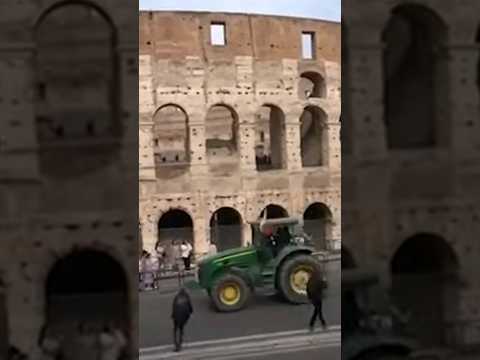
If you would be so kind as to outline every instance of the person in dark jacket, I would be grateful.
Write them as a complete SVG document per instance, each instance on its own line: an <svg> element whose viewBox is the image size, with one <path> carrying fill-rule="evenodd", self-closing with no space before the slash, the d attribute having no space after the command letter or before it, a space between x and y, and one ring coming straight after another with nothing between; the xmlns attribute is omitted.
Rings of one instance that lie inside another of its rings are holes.
<svg viewBox="0 0 480 360"><path fill-rule="evenodd" d="M310 301L314 307L313 313L309 323L309 327L310 331L314 330L315 323L318 317L321 323L323 328L326 329L327 325L323 315L323 301L324 291L327 285L320 268L316 268L309 279L307 285L307 295Z"/></svg>
<svg viewBox="0 0 480 360"><path fill-rule="evenodd" d="M175 297L173 301L172 312L172 318L174 326L174 337L175 351L180 351L182 347L184 330L186 324L193 313L193 308L191 300L189 295L187 291L183 288L181 288Z"/></svg>

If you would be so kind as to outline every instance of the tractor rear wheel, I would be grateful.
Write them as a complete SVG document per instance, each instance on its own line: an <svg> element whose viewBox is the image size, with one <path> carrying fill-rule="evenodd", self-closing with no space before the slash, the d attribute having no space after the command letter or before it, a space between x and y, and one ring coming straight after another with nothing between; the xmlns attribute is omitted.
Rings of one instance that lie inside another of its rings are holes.
<svg viewBox="0 0 480 360"><path fill-rule="evenodd" d="M221 312L231 312L240 310L246 306L251 296L251 290L246 281L241 277L235 274L228 273L219 277L214 283L210 291L210 297L216 309Z"/></svg>
<svg viewBox="0 0 480 360"><path fill-rule="evenodd" d="M313 272L319 267L318 261L310 255L300 254L286 260L282 265L279 272L278 287L281 294L288 302L296 304L308 303L308 299L306 289L308 281Z"/></svg>

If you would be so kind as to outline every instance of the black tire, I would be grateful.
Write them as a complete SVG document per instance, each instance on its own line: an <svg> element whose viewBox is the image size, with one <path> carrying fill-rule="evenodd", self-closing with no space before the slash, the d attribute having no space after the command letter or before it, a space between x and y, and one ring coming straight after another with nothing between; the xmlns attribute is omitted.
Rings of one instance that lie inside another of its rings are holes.
<svg viewBox="0 0 480 360"><path fill-rule="evenodd" d="M246 281L242 277L231 273L227 273L223 275L216 279L211 289L209 294L215 308L220 312L232 312L240 310L246 306L251 297L251 290ZM222 298L222 292L228 285L235 287L239 294L238 300L233 303L229 304L225 302Z"/></svg>
<svg viewBox="0 0 480 360"><path fill-rule="evenodd" d="M283 298L289 302L295 304L299 304L308 303L309 301L306 291L306 285L304 291L300 292L295 289L291 283L290 279L293 273L303 267L306 271L310 268L312 272L319 268L320 266L317 260L313 256L305 254L298 254L286 260L281 266L278 277L278 289Z"/></svg>

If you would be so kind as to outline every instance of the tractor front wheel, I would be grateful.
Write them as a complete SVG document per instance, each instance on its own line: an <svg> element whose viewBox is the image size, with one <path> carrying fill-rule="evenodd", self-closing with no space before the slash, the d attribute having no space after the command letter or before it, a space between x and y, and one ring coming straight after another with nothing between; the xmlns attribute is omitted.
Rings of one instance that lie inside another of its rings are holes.
<svg viewBox="0 0 480 360"><path fill-rule="evenodd" d="M216 309L221 312L231 312L241 310L248 302L251 296L251 289L243 278L235 274L226 274L219 277L214 283L210 291L210 297Z"/></svg>
<svg viewBox="0 0 480 360"><path fill-rule="evenodd" d="M281 294L288 302L297 304L308 303L308 298L306 290L308 281L313 272L319 267L318 261L310 255L301 254L286 260L283 264L280 269L278 281L278 287Z"/></svg>

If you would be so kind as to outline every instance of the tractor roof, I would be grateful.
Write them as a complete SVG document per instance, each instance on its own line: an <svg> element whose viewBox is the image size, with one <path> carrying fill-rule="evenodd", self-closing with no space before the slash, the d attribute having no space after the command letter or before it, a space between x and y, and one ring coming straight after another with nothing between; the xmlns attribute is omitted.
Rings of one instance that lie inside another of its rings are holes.
<svg viewBox="0 0 480 360"><path fill-rule="evenodd" d="M258 225L262 224L263 226L290 225L294 225L299 224L301 223L301 219L297 217L282 217L284 218L267 219L262 221L258 221L250 222L251 225Z"/></svg>

